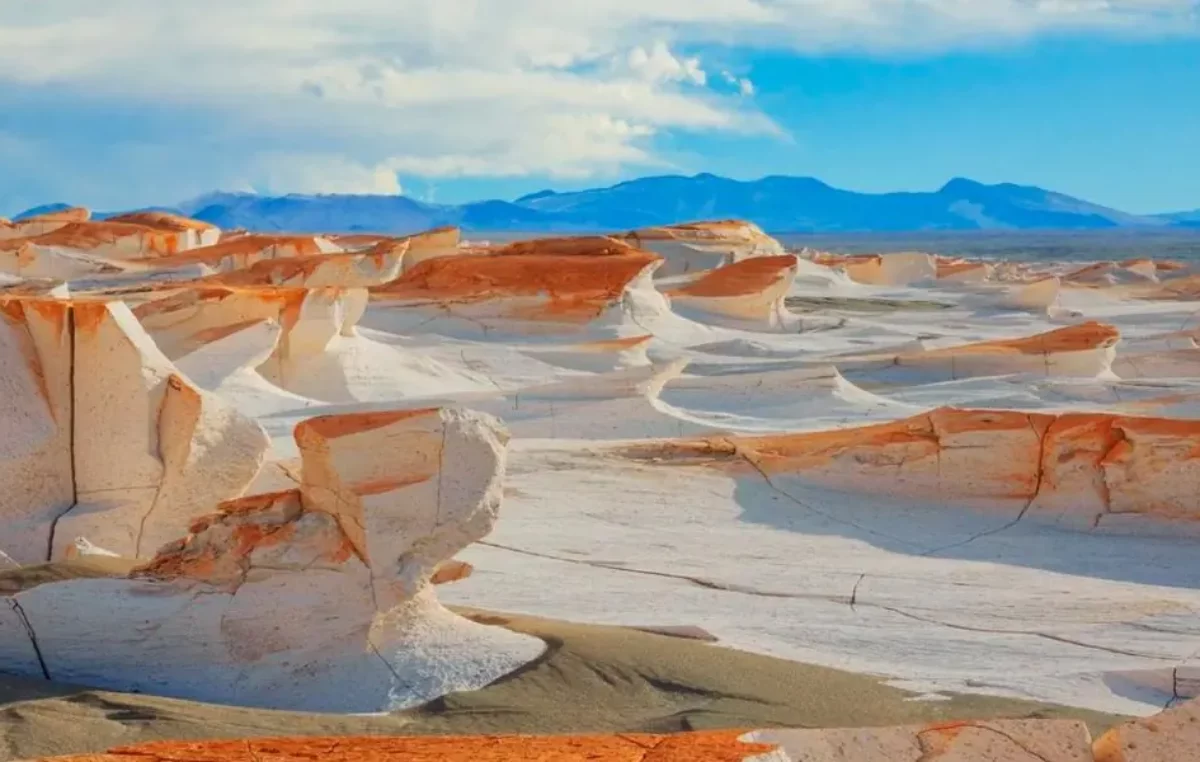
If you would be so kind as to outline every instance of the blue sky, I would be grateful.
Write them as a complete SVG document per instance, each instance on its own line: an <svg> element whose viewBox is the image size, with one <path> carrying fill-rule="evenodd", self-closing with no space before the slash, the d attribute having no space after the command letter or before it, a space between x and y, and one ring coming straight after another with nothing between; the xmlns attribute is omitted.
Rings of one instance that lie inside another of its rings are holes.
<svg viewBox="0 0 1200 762"><path fill-rule="evenodd" d="M398 192L444 202L600 185L645 174L710 172L748 179L768 174L813 175L839 187L865 191L934 189L953 176L1039 185L1139 213L1200 208L1200 0L660 0L655 4L622 0L225 0L200 3L151 0L4 0L0 16L0 214L60 199L104 209L172 203L215 189L269 192Z"/></svg>

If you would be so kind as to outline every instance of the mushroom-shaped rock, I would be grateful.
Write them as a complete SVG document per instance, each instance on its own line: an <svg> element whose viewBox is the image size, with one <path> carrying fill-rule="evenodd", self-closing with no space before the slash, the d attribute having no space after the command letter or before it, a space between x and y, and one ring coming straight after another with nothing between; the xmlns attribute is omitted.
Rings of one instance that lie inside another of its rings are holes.
<svg viewBox="0 0 1200 762"><path fill-rule="evenodd" d="M778 745L781 754L777 759L798 762L956 762L1092 762L1090 734L1085 723L1069 720L1000 720L953 722L932 725L873 728L787 729L754 731L743 736L745 741Z"/></svg>
<svg viewBox="0 0 1200 762"><path fill-rule="evenodd" d="M1094 762L1172 762L1195 759L1200 748L1200 700L1195 700L1153 716L1134 720L1114 727L1094 743Z"/></svg>
<svg viewBox="0 0 1200 762"><path fill-rule="evenodd" d="M1200 521L1194 497L1200 487L1200 421L1127 417L1096 413L1053 414L943 408L896 422L819 432L751 437L711 437L638 445L623 450L633 457L742 470L752 467L761 474L793 475L811 483L844 490L927 500L1005 506L1015 501L1036 516L1063 517L1091 526L1107 518L1135 515L1174 520Z"/></svg>
<svg viewBox="0 0 1200 762"><path fill-rule="evenodd" d="M218 227L209 223L171 213L151 210L113 216L108 218L108 222L133 224L153 229L173 232L180 234L180 251L214 245L220 241L221 231Z"/></svg>
<svg viewBox="0 0 1200 762"><path fill-rule="evenodd" d="M450 692L478 689L538 657L546 646L538 639L462 619L438 605L431 582L439 565L492 529L500 502L506 434L494 419L459 409L372 413L310 420L296 429L302 456L302 483L298 489L233 500L193 522L188 533L124 578L80 579L38 586L10 595L29 621L36 622L40 661L10 657L5 669L29 675L47 672L56 680L238 705L310 711L381 712L425 702ZM0 651L16 655L24 632L0 628Z"/></svg>
<svg viewBox="0 0 1200 762"><path fill-rule="evenodd" d="M664 277L711 269L735 263L753 257L781 255L785 253L781 244L752 223L738 220L718 220L697 222L641 229L624 234L621 238L637 247L653 252L663 257L665 262L657 274Z"/></svg>
<svg viewBox="0 0 1200 762"><path fill-rule="evenodd" d="M680 288L667 292L675 305L735 319L777 325L785 312L784 301L796 275L798 264L797 258L793 254L746 259L705 273L698 279Z"/></svg>
<svg viewBox="0 0 1200 762"><path fill-rule="evenodd" d="M44 758L41 762L260 762L267 759L277 762L308 762L318 756L324 762L494 762L655 762L794 762L790 757L776 756L773 745L739 740L740 731L710 731L660 735L626 733L588 736L483 735L410 737L319 737L187 742L158 742L115 748L104 754Z"/></svg>

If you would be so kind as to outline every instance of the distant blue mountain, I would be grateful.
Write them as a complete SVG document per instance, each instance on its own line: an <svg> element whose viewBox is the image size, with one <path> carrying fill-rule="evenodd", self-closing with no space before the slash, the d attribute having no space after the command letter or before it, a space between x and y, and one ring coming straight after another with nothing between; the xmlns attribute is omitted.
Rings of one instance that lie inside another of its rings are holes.
<svg viewBox="0 0 1200 762"><path fill-rule="evenodd" d="M60 211L71 208L72 205L64 203L49 203L28 209L16 215L12 219L17 221L44 214Z"/></svg>
<svg viewBox="0 0 1200 762"><path fill-rule="evenodd" d="M1200 228L1200 209L1190 211L1159 215L1156 215L1161 219L1166 220L1170 225L1185 227Z"/></svg>
<svg viewBox="0 0 1200 762"><path fill-rule="evenodd" d="M572 232L618 230L704 219L735 218L751 220L770 232L811 232L815 233L994 230L1095 230L1113 228L1156 228L1200 226L1200 211L1173 215L1137 216L1037 187L1008 184L988 185L956 177L936 191L871 194L838 189L812 177L769 176L755 181L738 181L709 174L647 177L603 188L561 193L546 189L511 201L491 200L458 205L429 204L403 196L361 195L301 195L267 196L245 193L212 193L179 205L179 211L225 228L301 232L371 232L403 234L446 225L458 225L469 231Z"/></svg>

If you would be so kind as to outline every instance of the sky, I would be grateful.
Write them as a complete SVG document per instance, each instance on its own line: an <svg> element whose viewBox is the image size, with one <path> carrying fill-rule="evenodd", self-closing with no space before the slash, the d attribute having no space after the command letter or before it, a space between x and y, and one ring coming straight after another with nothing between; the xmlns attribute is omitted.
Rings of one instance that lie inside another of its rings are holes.
<svg viewBox="0 0 1200 762"><path fill-rule="evenodd" d="M68 202L108 210L172 204L215 190L269 193L399 193L443 203L599 186L650 174L711 172L744 180L776 174L815 176L838 187L867 192L935 189L953 177L1037 185L1140 214L1200 208L1200 0L365 0L0 0L0 216L46 202Z"/></svg>

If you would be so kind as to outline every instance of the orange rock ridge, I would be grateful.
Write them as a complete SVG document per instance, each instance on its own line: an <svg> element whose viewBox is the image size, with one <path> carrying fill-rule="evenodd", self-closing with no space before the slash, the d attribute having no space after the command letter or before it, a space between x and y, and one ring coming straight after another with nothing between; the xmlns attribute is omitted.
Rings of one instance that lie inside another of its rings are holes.
<svg viewBox="0 0 1200 762"><path fill-rule="evenodd" d="M1013 339L996 340L930 350L912 356L917 357L939 357L969 354L1034 354L1077 352L1113 346L1120 340L1121 334L1116 327L1095 321L1057 329L1041 334Z"/></svg>
<svg viewBox="0 0 1200 762"><path fill-rule="evenodd" d="M57 762L264 762L309 762L317 758L325 762L741 762L775 750L774 745L739 741L740 731L718 731L670 735L626 734L573 736L326 737L187 742L161 742L114 748L107 753L51 758Z"/></svg>
<svg viewBox="0 0 1200 762"><path fill-rule="evenodd" d="M799 263L795 255L782 255L746 259L705 273L698 279L680 288L666 292L670 295L681 295L697 297L716 297L741 296L759 293L774 285Z"/></svg>
<svg viewBox="0 0 1200 762"><path fill-rule="evenodd" d="M372 300L409 301L420 303L470 303L498 299L542 296L548 300L545 305L514 309L510 315L515 318L584 321L594 318L619 298L627 286L644 271L662 260L655 255L601 239L591 239L585 244L560 245L555 238L548 241L524 242L491 255L469 254L425 260L390 283L370 289Z"/></svg>
<svg viewBox="0 0 1200 762"><path fill-rule="evenodd" d="M1200 421L1130 417L1099 413L1056 414L941 408L901 421L820 432L761 436L704 437L632 446L622 451L630 457L771 474L795 474L847 489L933 499L1029 500L1034 505L1084 512L1148 514L1167 519L1200 520L1193 496L1200 490Z"/></svg>
<svg viewBox="0 0 1200 762"><path fill-rule="evenodd" d="M179 232L186 231L202 231L215 230L217 226L198 220L165 212L149 211L124 214L110 217L106 221L113 223L128 223L150 228Z"/></svg>

